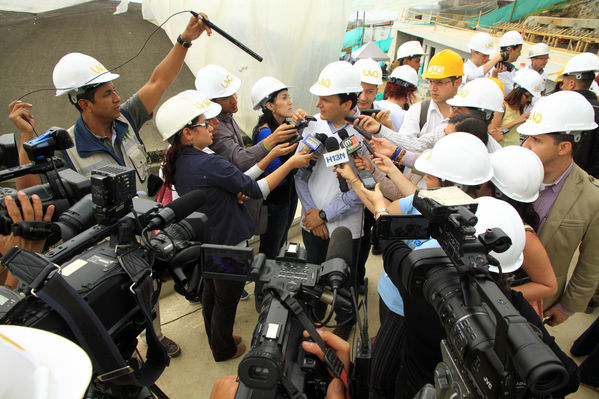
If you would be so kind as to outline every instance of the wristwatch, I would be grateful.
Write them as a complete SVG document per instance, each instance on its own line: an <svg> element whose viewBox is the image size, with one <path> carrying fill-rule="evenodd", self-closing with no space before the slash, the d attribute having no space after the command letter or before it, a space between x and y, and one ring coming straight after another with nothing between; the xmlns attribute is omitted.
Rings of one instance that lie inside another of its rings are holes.
<svg viewBox="0 0 599 399"><path fill-rule="evenodd" d="M186 48L188 48L192 46L192 43L190 42L185 42L182 38L180 34L177 38L177 42L183 47Z"/></svg>
<svg viewBox="0 0 599 399"><path fill-rule="evenodd" d="M319 217L325 222L327 222L326 212L325 214L324 210L320 210L319 213Z"/></svg>

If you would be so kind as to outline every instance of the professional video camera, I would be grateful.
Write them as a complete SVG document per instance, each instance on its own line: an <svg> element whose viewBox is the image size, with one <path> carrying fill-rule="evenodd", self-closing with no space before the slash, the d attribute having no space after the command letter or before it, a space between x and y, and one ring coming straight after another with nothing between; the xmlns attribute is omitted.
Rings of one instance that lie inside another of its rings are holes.
<svg viewBox="0 0 599 399"><path fill-rule="evenodd" d="M409 239L434 237L443 249L423 249L412 252L401 261L400 270L401 283L412 297L425 299L435 310L447 336L441 342L442 361L435 370L435 389L428 384L417 394L418 398L518 398L528 392L540 397L556 391L566 384L568 376L564 365L508 300L489 273L488 264L499 265L488 251L503 252L511 245L511 240L498 228L490 229L476 238L475 233L477 203L455 186L438 189L416 191L413 203L423 216L382 216L376 225L378 239Z"/></svg>
<svg viewBox="0 0 599 399"><path fill-rule="evenodd" d="M265 254L259 254L252 260L251 249L204 245L202 255L203 275L208 278L253 281L263 284L263 297L259 318L253 334L251 349L238 365L240 384L235 398L289 398L294 397L321 398L325 396L330 377L327 368L338 376L344 368L333 350L327 350L322 339L315 330L314 323L325 318L320 324L327 325L335 310L357 311L352 294L341 288L349 275L348 264L351 260L351 253L345 249L351 245L351 234L347 228L338 228L332 234L326 261L320 265L306 263L306 251L298 243L291 243L281 249L279 256L274 260L266 260ZM305 353L301 346L304 330L308 331L311 338L317 342L325 353L325 365L312 355ZM324 317L323 302L332 306L328 316Z"/></svg>
<svg viewBox="0 0 599 399"><path fill-rule="evenodd" d="M52 220L56 221L61 214L90 192L90 180L70 169L57 170L64 166L64 162L53 155L56 150L62 150L72 147L73 143L67 131L60 128L53 127L39 137L22 145L32 162L28 165L14 166L14 159L18 160L16 148L10 141L10 135L4 135L4 144L0 144L0 154L6 155L7 159L12 160L6 165L11 168L0 171L0 182L29 174L40 174L45 176L48 183L28 188L23 191L29 196L36 194L41 198L44 210L51 205L56 206ZM5 209L3 197L10 195L16 200L16 204L20 207L20 203L16 198L16 190L9 188L0 188L0 234L7 235L11 233L29 239L49 238L50 243L57 242L61 235L55 226L40 222L22 222L13 225L12 221Z"/></svg>
<svg viewBox="0 0 599 399"><path fill-rule="evenodd" d="M95 220L101 222L88 227L81 223L72 230L87 229L42 255L14 247L2 258L2 262L20 282L17 291L20 295L0 293L0 303L9 304L1 309L0 323L27 326L47 330L68 338L79 344L90 356L94 369L94 376L87 397L100 394L104 397L133 398L150 398L149 388L155 393L160 391L153 385L169 362L168 355L156 336L152 326L152 311L160 290L160 276L174 278L176 291L189 297L195 297L199 288L199 265L201 242L207 240L207 217L194 211L206 198L200 190L193 191L162 208L159 203L133 197L135 190L134 170L115 165L109 165L92 172L92 190L90 207L77 204L78 209L70 213L70 219ZM147 358L143 365L133 356L137 343L136 337L145 329L148 346ZM163 229L155 237L149 237L155 229Z"/></svg>

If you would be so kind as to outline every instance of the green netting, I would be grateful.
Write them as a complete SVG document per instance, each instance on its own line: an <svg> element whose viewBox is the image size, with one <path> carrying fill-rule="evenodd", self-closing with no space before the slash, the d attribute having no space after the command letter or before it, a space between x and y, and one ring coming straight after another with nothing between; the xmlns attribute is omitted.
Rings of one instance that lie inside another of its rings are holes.
<svg viewBox="0 0 599 399"><path fill-rule="evenodd" d="M360 43L364 29L363 27L359 27L346 32L345 34L343 48L351 47L359 43Z"/></svg>
<svg viewBox="0 0 599 399"><path fill-rule="evenodd" d="M521 19L539 9L542 9L555 4L565 1L566 0L517 0L515 8L511 20L512 21L508 21L512 12L513 4L507 5L482 16L480 20L480 25L486 27L490 27L500 22L511 22ZM465 21L471 23L471 26L475 26L479 18L476 18Z"/></svg>

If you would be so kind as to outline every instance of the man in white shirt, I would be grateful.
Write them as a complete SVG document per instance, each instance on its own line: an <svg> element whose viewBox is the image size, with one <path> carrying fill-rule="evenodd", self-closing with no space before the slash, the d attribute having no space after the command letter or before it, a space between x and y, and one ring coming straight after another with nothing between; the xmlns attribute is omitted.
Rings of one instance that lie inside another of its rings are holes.
<svg viewBox="0 0 599 399"><path fill-rule="evenodd" d="M490 55L494 52L494 45L492 37L488 33L480 32L473 36L469 43L469 47L471 54L471 58L464 65L464 77L460 89L468 82L478 78L489 77L491 69L500 61L502 61L501 53L494 55L491 59Z"/></svg>
<svg viewBox="0 0 599 399"><path fill-rule="evenodd" d="M523 42L522 36L517 31L508 31L500 39L500 49L503 60L493 71L492 73L494 77L498 77L504 85L505 97L512 91L514 84L513 79L516 72L516 68L512 63L516 61L520 55L522 50Z"/></svg>
<svg viewBox="0 0 599 399"><path fill-rule="evenodd" d="M548 78L548 76L544 68L548 62L549 56L549 48L547 44L543 43L537 43L530 48L529 52L530 64L528 68L534 70L540 74L543 79L542 91L546 90L545 89L545 83Z"/></svg>

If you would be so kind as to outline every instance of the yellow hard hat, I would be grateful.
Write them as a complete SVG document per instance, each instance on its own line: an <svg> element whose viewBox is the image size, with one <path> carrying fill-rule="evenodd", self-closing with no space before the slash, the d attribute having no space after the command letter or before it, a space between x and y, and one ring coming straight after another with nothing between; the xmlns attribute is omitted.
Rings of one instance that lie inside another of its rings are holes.
<svg viewBox="0 0 599 399"><path fill-rule="evenodd" d="M565 69L565 67L562 67L558 73L557 72L557 77L555 81L558 82L563 82L563 77Z"/></svg>
<svg viewBox="0 0 599 399"><path fill-rule="evenodd" d="M505 95L505 90L504 85L502 81L495 77L488 77L488 79L489 79L496 83L499 87L504 95Z"/></svg>
<svg viewBox="0 0 599 399"><path fill-rule="evenodd" d="M460 77L464 75L463 70L463 60L456 52L447 49L440 52L431 58L426 71L421 76L426 79L440 79L453 76Z"/></svg>

